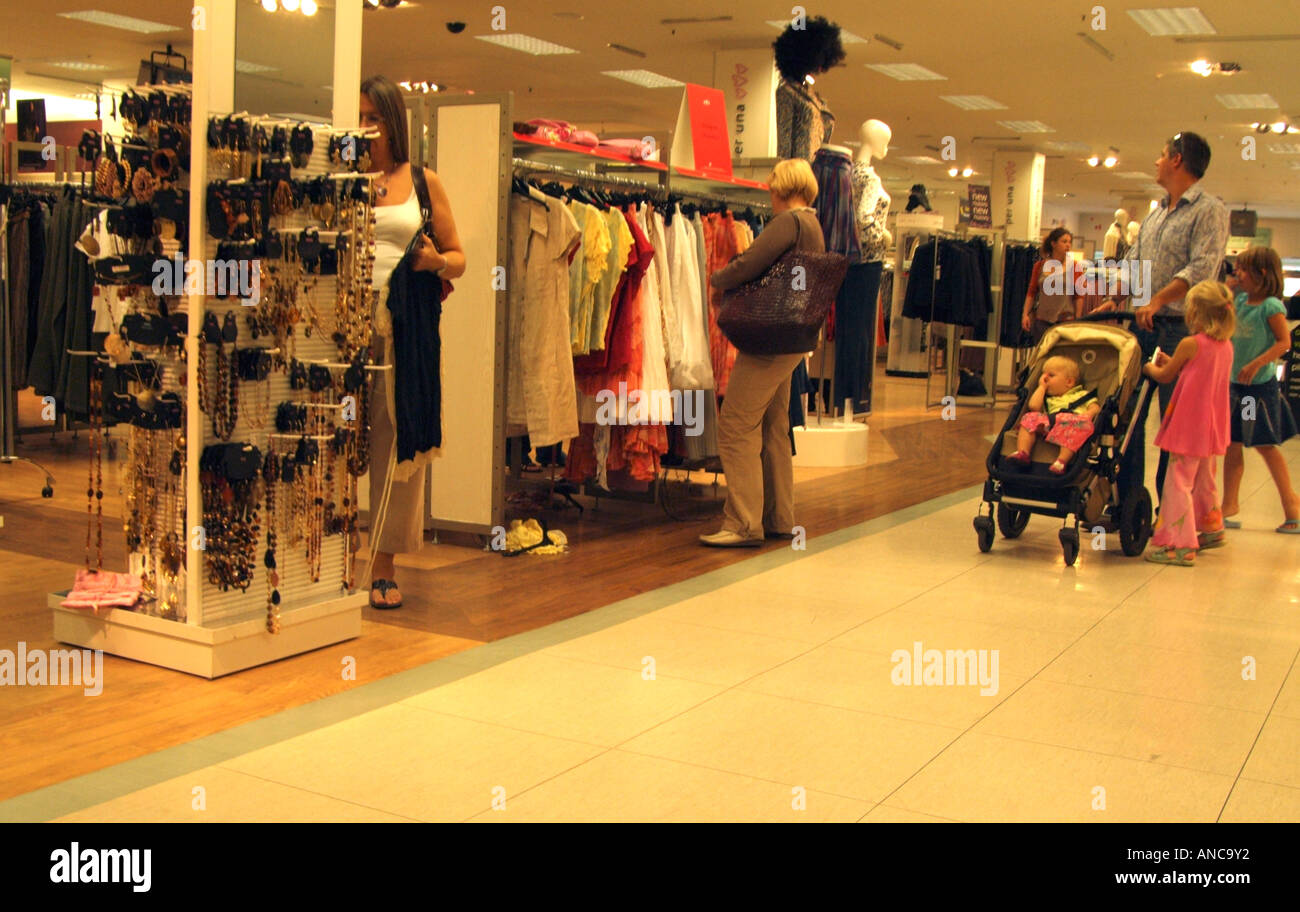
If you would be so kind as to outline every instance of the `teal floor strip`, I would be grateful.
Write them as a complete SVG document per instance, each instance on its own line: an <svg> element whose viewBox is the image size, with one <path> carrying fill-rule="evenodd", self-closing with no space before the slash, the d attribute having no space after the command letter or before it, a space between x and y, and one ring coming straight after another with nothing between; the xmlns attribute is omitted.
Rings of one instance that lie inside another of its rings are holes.
<svg viewBox="0 0 1300 912"><path fill-rule="evenodd" d="M125 762L0 802L0 822L29 822L48 821L90 807L397 702L509 660L631 620L680 601L703 594L867 536L876 534L981 496L982 486L974 486L809 540L805 550L776 549L699 576L617 602L600 609L443 658L243 725Z"/></svg>

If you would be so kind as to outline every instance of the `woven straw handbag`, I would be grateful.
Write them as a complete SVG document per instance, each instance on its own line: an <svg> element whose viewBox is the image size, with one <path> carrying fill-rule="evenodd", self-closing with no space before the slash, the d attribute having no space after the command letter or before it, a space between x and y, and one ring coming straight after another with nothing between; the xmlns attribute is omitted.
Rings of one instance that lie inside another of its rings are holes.
<svg viewBox="0 0 1300 912"><path fill-rule="evenodd" d="M849 260L844 255L831 252L803 252L798 249L799 220L796 216L796 243L757 278L724 293L717 317L718 326L732 344L743 353L764 355L802 353L816 349L817 338L846 274Z"/></svg>

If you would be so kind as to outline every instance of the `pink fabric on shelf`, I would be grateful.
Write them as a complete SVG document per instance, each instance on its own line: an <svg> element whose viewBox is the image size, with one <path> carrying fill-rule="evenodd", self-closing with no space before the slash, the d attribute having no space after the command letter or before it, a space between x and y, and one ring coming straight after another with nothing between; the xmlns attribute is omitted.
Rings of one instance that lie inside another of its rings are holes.
<svg viewBox="0 0 1300 912"><path fill-rule="evenodd" d="M654 143L647 143L640 139L607 139L599 141L599 148L623 154L634 159L650 159L654 153Z"/></svg>
<svg viewBox="0 0 1300 912"><path fill-rule="evenodd" d="M574 130L568 141L574 144L589 146L593 147L597 146L599 142L598 138L593 132L584 130Z"/></svg>
<svg viewBox="0 0 1300 912"><path fill-rule="evenodd" d="M138 576L101 571L81 570L77 572L73 589L62 603L62 607L73 608L131 607L140 599L142 587L141 580Z"/></svg>

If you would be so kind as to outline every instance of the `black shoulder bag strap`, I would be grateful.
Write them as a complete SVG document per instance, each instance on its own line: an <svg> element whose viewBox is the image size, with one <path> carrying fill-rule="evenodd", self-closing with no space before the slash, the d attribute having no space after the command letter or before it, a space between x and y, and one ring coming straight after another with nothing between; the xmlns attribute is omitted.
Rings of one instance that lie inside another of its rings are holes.
<svg viewBox="0 0 1300 912"><path fill-rule="evenodd" d="M412 162L410 166L413 186L420 206L422 218L422 232L427 225L430 238L436 241L436 236L433 231L431 198L423 168Z"/></svg>

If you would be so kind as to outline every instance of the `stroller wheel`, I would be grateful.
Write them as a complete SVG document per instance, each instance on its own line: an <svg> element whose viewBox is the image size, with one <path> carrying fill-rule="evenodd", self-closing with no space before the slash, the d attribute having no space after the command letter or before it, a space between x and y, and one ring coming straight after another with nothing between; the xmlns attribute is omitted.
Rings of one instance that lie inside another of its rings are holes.
<svg viewBox="0 0 1300 912"><path fill-rule="evenodd" d="M1065 566L1072 566L1076 561L1079 549L1079 536L1077 528L1064 527L1060 530L1058 537L1062 547Z"/></svg>
<svg viewBox="0 0 1300 912"><path fill-rule="evenodd" d="M1122 550L1125 555L1131 557L1142 554L1152 533L1152 505L1149 492L1143 487L1138 495L1124 500L1119 509L1119 527Z"/></svg>
<svg viewBox="0 0 1300 912"><path fill-rule="evenodd" d="M977 516L973 522L975 528L977 532L979 548L981 552L989 552L992 547L994 539L994 527L992 518L985 516Z"/></svg>
<svg viewBox="0 0 1300 912"><path fill-rule="evenodd" d="M997 526L1005 538L1012 539L1019 537L1026 527L1031 513L1027 510L1015 508L999 501L997 508Z"/></svg>

